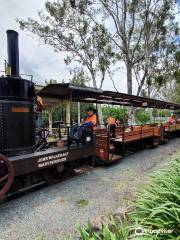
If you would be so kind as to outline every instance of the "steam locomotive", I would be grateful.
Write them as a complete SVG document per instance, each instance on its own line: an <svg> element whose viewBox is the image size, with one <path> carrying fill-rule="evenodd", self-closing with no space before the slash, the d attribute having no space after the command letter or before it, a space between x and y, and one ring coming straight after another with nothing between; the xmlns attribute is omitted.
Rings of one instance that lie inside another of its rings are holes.
<svg viewBox="0 0 180 240"><path fill-rule="evenodd" d="M19 58L18 33L13 30L7 30L7 41L8 61L6 64L6 75L0 77L0 198L2 198L9 190L16 191L16 189L23 188L30 184L31 185L36 183L43 179L47 179L49 175L48 169L50 168L52 172L57 172L61 168L62 164L68 163L81 158L82 156L89 157L93 155L93 151L94 143L89 143L87 147L85 145L82 150L81 147L75 147L69 151L69 147L59 148L44 149L41 151L36 151L36 139L35 118L34 107L36 94L33 82L25 79L20 76L19 69Z"/></svg>

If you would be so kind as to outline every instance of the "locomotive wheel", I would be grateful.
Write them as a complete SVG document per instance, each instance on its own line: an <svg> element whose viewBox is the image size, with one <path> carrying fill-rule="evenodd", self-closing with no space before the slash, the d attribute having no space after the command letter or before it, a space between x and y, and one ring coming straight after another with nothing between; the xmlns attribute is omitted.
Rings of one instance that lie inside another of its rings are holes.
<svg viewBox="0 0 180 240"><path fill-rule="evenodd" d="M4 164L6 166L7 170L7 174L3 175L5 176L0 176L0 198L1 198L7 193L11 186L13 182L14 176L14 169L12 164L4 155L0 154L0 164Z"/></svg>

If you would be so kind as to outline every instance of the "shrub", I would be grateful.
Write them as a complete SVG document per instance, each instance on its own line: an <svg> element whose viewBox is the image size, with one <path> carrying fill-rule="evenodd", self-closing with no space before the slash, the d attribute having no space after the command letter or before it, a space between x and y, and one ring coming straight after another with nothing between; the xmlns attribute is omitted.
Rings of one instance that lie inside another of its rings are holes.
<svg viewBox="0 0 180 240"><path fill-rule="evenodd" d="M127 218L120 219L119 221L111 217L109 223L109 224L103 226L102 231L97 232L93 228L89 222L86 228L79 228L80 235L80 239L85 240L111 240L144 239L153 240L160 239L158 240L173 239L180 239L180 180L180 156L179 154L170 165L165 169L153 174L151 184L140 194L133 204L133 208L134 210L127 215ZM144 233L138 236L135 232L136 228L140 228Z"/></svg>
<svg viewBox="0 0 180 240"><path fill-rule="evenodd" d="M143 124L145 124L149 122L150 120L150 116L149 112L145 111L147 110L142 109L138 109L136 112L135 117L138 123Z"/></svg>

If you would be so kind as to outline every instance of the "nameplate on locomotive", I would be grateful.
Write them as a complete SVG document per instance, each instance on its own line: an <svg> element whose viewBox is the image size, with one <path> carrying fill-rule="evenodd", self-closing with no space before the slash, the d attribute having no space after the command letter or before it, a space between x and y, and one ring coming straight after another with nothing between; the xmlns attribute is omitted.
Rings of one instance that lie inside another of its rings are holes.
<svg viewBox="0 0 180 240"><path fill-rule="evenodd" d="M63 152L65 153L60 153L52 155L46 156L45 156L38 158L37 162L38 164L38 168L46 167L49 166L60 163L65 162L67 160L68 152Z"/></svg>

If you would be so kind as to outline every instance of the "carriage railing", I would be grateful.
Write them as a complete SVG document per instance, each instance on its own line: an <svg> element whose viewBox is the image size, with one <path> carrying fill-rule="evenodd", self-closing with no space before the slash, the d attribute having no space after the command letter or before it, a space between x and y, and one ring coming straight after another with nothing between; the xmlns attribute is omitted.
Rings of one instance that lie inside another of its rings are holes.
<svg viewBox="0 0 180 240"><path fill-rule="evenodd" d="M159 128L159 126L155 123L147 124L141 124L133 126L126 126L122 124L119 125L115 130L115 138L118 139L118 138L122 140L123 145L128 141L140 140L147 137L157 137L162 138L162 131L155 128ZM51 133L48 134L47 138L44 137L44 140L42 145L38 147L36 151L52 146L56 142L58 146L62 146L60 147L67 146L69 149L72 145L70 139L70 130L72 126L73 125L67 124L59 124L57 128L53 128ZM106 140L107 144L106 145L106 150L108 153L112 152L111 147L111 143L113 140L112 134L108 125L106 124L98 124L95 130L93 130L89 132L90 138L89 142L84 141L83 144L86 144L90 142L94 141L94 139L93 134L97 136L98 139L102 139ZM49 141L48 138L53 139L54 137L55 141ZM83 127L83 126L76 124L79 128ZM129 136L129 134L131 135L131 133L135 135L134 136Z"/></svg>
<svg viewBox="0 0 180 240"><path fill-rule="evenodd" d="M68 125L64 125L62 130L62 126L57 128L53 128L51 133L46 127L37 131L38 135L37 133L36 140L40 137L39 144L36 142L36 152L48 148L48 147L57 146L61 147L66 146L69 148L77 144L77 145L81 143L84 145L91 143L94 141L94 133L92 129L90 128L87 129L90 130L86 133L82 133L82 138L77 139L72 143L70 136L70 132L73 125L69 126ZM78 127L79 128L87 128L83 126L76 124ZM83 139L84 141L82 142L81 140Z"/></svg>

